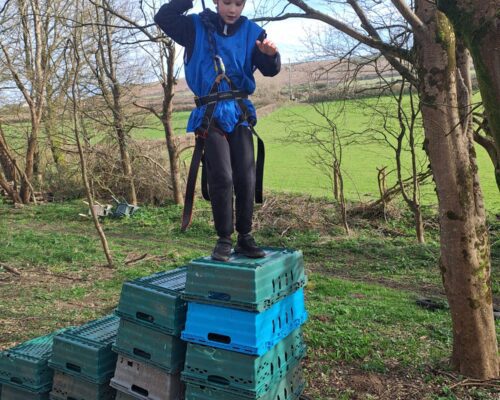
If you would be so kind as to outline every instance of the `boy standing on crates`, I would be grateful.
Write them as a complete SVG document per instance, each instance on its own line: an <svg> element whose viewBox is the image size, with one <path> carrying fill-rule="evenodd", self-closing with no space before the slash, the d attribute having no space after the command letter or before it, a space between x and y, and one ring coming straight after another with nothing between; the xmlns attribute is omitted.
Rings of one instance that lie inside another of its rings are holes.
<svg viewBox="0 0 500 400"><path fill-rule="evenodd" d="M259 69L264 76L274 76L280 71L281 61L276 45L266 38L266 31L242 15L246 0L214 0L218 13L205 9L201 14L183 14L193 7L193 0L172 0L160 8L154 20L168 36L185 48L184 60L186 81L194 93L197 107L193 110L188 122L187 131L197 134L197 146L201 147L200 152L204 149L204 160L208 181L208 193L211 203L215 228L219 238L212 253L212 258L221 261L229 261L232 245L231 235L234 231L233 216L233 187L235 198L235 225L238 236L235 252L254 258L265 257L265 252L257 246L251 232L256 180L256 173L252 132L256 121L255 107L247 97L255 91L254 70ZM182 227L188 227L191 217L191 207L186 215L186 208ZM189 201L187 192L185 204Z"/></svg>

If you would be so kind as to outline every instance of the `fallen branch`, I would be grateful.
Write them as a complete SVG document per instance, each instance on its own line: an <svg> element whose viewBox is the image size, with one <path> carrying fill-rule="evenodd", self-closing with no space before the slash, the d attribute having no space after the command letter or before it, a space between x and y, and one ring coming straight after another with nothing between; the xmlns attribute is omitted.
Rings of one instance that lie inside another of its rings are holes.
<svg viewBox="0 0 500 400"><path fill-rule="evenodd" d="M128 255L124 261L125 266L126 265L129 265L137 262L142 260L147 257L148 254L146 253L143 254L137 257L131 258L129 258L130 254ZM134 256L133 253L132 256Z"/></svg>
<svg viewBox="0 0 500 400"><path fill-rule="evenodd" d="M462 386L475 386L488 387L498 389L500 389L500 379L481 380L469 378L467 378L448 387L451 389Z"/></svg>
<svg viewBox="0 0 500 400"><path fill-rule="evenodd" d="M0 267L1 267L7 271L19 276L21 275L21 272L19 271L15 268L8 265L4 263L0 263Z"/></svg>

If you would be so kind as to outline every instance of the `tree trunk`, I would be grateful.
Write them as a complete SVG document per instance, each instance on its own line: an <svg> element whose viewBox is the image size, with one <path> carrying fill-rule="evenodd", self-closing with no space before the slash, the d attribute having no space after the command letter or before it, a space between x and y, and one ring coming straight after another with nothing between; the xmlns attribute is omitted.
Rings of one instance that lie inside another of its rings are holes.
<svg viewBox="0 0 500 400"><path fill-rule="evenodd" d="M15 166L9 156L9 152L3 131L0 125L0 166L4 173L6 180L10 182L16 181Z"/></svg>
<svg viewBox="0 0 500 400"><path fill-rule="evenodd" d="M25 165L24 178L21 184L21 188L20 193L23 203L27 204L29 201L32 194L31 191L31 182L33 181L35 161L35 154L37 149L38 139L40 127L39 123L36 119L32 118L32 122L31 133L28 140L25 161Z"/></svg>
<svg viewBox="0 0 500 400"><path fill-rule="evenodd" d="M22 201L18 193L6 180L1 170L0 172L0 186L7 194L13 202L14 204L18 203L22 203Z"/></svg>
<svg viewBox="0 0 500 400"><path fill-rule="evenodd" d="M115 103L115 109L112 111L115 115L114 119L114 123L115 131L117 136L119 147L122 166L122 171L129 185L129 200L133 205L137 205L137 199L134 179L131 164L128 148L127 138L123 126L123 117L121 114L121 107L116 104L119 103L119 98L117 103Z"/></svg>
<svg viewBox="0 0 500 400"><path fill-rule="evenodd" d="M413 212L415 224L416 234L416 236L418 243L423 244L425 243L425 231L424 227L422 214L421 209L421 207L419 203L417 203L412 210Z"/></svg>
<svg viewBox="0 0 500 400"><path fill-rule="evenodd" d="M437 190L441 231L440 236L441 249L440 266L443 282L450 307L453 329L453 348L452 363L456 369L465 375L481 379L495 378L499 374L498 351L492 308L491 268L488 233L483 200L478 178L472 136L467 126L462 126L457 99L457 60L455 54L455 41L452 27L447 18L426 0L417 0L417 13L424 26L421 30L415 31L415 40L419 78L419 90L427 148Z"/></svg>
<svg viewBox="0 0 500 400"><path fill-rule="evenodd" d="M492 135L495 139L497 151L500 153L500 36L500 0L439 0L438 3L440 8L452 22L455 29L462 37L472 56L483 103L488 119Z"/></svg>
<svg viewBox="0 0 500 400"><path fill-rule="evenodd" d="M176 204L183 204L183 198L181 181L179 153L175 140L174 131L172 127L172 113L173 109L172 104L175 88L175 75L174 71L175 57L175 47L173 41L168 44L162 44L166 62L167 71L163 71L163 80L162 84L164 95L163 104L162 121L164 128L167 148L169 156L169 160L171 176L171 181L173 193L173 199Z"/></svg>

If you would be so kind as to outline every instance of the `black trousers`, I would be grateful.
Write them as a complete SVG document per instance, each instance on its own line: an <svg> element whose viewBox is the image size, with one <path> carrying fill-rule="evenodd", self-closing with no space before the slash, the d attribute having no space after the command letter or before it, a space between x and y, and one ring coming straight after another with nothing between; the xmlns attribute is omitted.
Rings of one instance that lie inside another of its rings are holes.
<svg viewBox="0 0 500 400"><path fill-rule="evenodd" d="M207 171L208 186L214 221L215 229L219 237L229 237L234 232L233 213L233 190L234 188L236 227L236 231L241 234L251 233L255 191L255 164L252 132L248 127L239 125L231 134L225 134L216 127L210 129L205 141L204 154Z"/></svg>

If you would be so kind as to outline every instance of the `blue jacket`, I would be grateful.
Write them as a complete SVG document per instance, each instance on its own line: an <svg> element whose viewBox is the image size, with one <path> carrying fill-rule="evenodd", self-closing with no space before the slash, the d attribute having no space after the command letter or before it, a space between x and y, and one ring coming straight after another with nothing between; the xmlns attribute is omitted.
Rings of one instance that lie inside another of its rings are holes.
<svg viewBox="0 0 500 400"><path fill-rule="evenodd" d="M239 29L231 36L223 36L217 33L208 32L204 26L199 15L192 15L196 30L196 38L194 50L190 59L185 65L186 81L195 95L199 97L208 95L217 75L214 65L214 61L209 43L209 34L214 36L217 52L224 62L227 75L236 88L251 95L255 90L254 67L252 63L252 55L256 42L263 30L256 24L244 17ZM222 130L229 133L233 131L238 123L241 112L236 100L224 100L217 103L213 117ZM193 110L189 119L187 130L194 131L200 126L207 106L202 106ZM249 100L245 99L250 115L255 118L255 109ZM228 83L223 80L219 86L219 91L225 91L230 90Z"/></svg>
<svg viewBox="0 0 500 400"><path fill-rule="evenodd" d="M246 91L249 95L255 91L255 81L253 77L253 73L257 67L266 76L274 76L280 71L281 65L279 53L274 56L268 56L260 52L255 45L255 40L263 40L266 36L265 31L256 24L243 17L231 25L225 25L218 14L207 10L210 21L215 31L214 36L216 43L217 51L222 58L226 67L226 72L237 88ZM168 3L163 5L155 16L155 21L168 36L181 45L185 47L185 61L186 79L191 90L199 97L208 94L216 75L206 29L203 26L199 15L187 15L183 13L193 7L191 0L172 0ZM215 112L217 121L222 129L229 133L235 129L240 113L240 109L234 101L220 102ZM193 131L200 126L205 107L200 107L193 111L188 123L187 131ZM245 100L251 114L255 117L255 109L250 101ZM222 83L219 91L228 90L226 83Z"/></svg>

